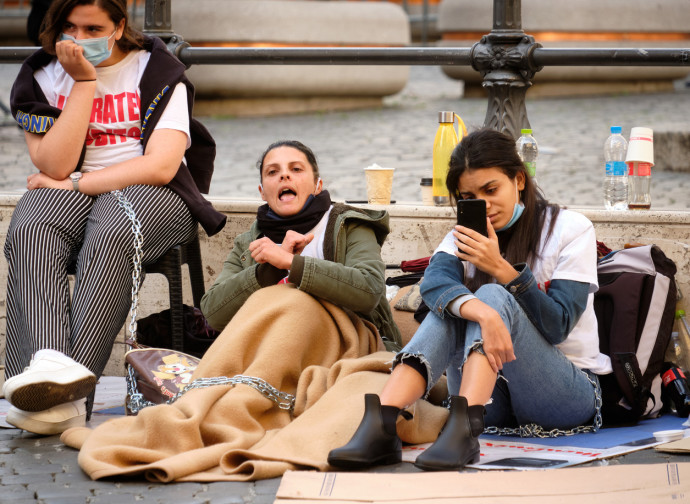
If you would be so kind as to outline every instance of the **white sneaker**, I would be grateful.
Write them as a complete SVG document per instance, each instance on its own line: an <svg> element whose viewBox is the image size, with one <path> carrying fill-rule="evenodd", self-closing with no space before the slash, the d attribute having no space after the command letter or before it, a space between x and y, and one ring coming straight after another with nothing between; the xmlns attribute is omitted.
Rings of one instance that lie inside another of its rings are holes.
<svg viewBox="0 0 690 504"><path fill-rule="evenodd" d="M47 410L36 412L30 412L21 410L15 407L9 409L5 420L10 424L18 428L34 433L44 435L53 435L60 434L66 430L73 427L84 427L86 422L86 412L85 399L58 405Z"/></svg>
<svg viewBox="0 0 690 504"><path fill-rule="evenodd" d="M37 351L29 366L20 374L7 379L2 388L5 399L18 409L29 412L39 412L86 397L93 391L97 380L95 375L85 367L60 352L53 350L46 349Z"/></svg>

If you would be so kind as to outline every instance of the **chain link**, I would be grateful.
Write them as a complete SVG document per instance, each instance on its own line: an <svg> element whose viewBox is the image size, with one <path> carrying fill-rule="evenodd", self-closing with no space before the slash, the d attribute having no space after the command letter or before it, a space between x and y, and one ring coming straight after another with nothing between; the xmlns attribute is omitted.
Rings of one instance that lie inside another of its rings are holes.
<svg viewBox="0 0 690 504"><path fill-rule="evenodd" d="M224 376L220 377L202 378L195 380L169 400L167 403L172 404L189 390L205 388L218 385L229 385L233 386L240 385L247 385L257 390L263 395L277 404L280 409L286 410L292 412L295 405L295 396L277 389L261 378L242 375L237 375L231 378Z"/></svg>
<svg viewBox="0 0 690 504"><path fill-rule="evenodd" d="M295 404L295 396L277 389L261 378L242 375L237 375L231 378L229 377L220 377L202 378L195 380L182 390L165 402L165 404L172 404L185 394L188 390L207 388L212 386L225 385L247 385L259 391L262 395L276 403L280 409L293 412ZM132 413L136 413L145 407L154 405L156 404L146 400L141 393L137 392L129 395L128 408ZM129 370L129 378L136 384L131 367Z"/></svg>
<svg viewBox="0 0 690 504"><path fill-rule="evenodd" d="M133 265L131 299L129 331L131 339L136 342L137 320L138 297L139 289L141 284L142 268L142 259L143 236L141 229L141 225L131 204L120 189L112 191L115 196L119 204L131 222L131 229L133 233L134 239L133 243L134 251L132 258Z"/></svg>
<svg viewBox="0 0 690 504"><path fill-rule="evenodd" d="M115 190L111 192L115 197L119 205L123 210L131 222L131 228L133 235L133 242L134 252L132 258L133 267L132 276L131 304L129 314L130 318L130 322L128 327L130 339L136 343L137 321L138 295L142 277L142 258L143 236L141 229L141 224L137 217L133 207L129 201L121 190ZM152 404L144 399L143 395L139 392L133 370L131 366L127 366L126 382L128 394L127 403L127 407L134 415L142 408Z"/></svg>
<svg viewBox="0 0 690 504"><path fill-rule="evenodd" d="M231 378L225 377L203 378L194 381L166 402L166 404L172 404L189 390L209 387L219 385L229 385L234 386L240 384L246 385L256 389L263 395L277 404L280 409L293 411L295 403L295 396L281 391L277 389L261 378L241 375L237 375ZM138 296L142 278L142 257L143 235L141 231L141 225L130 202L120 190L111 191L117 199L118 203L132 223L131 227L134 238L132 284L129 331L130 339L136 343L137 320ZM145 407L155 405L155 403L148 401L138 390L136 379L133 368L128 365L126 378L128 394L127 406L131 413L135 414Z"/></svg>
<svg viewBox="0 0 690 504"><path fill-rule="evenodd" d="M551 438L563 436L569 436L584 433L596 432L601 428L602 424L601 408L603 404L600 387L586 372L585 375L595 389L595 401L596 411L593 424L585 426L578 426L569 430L557 429L546 430L542 426L535 424L528 424L513 428L501 428L493 426L488 427L484 430L484 434L504 436Z"/></svg>

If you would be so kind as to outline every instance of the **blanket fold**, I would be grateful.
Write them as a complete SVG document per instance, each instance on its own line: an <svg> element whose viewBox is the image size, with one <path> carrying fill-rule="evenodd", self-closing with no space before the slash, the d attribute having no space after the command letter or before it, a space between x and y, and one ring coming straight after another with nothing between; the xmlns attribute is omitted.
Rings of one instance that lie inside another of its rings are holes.
<svg viewBox="0 0 690 504"><path fill-rule="evenodd" d="M286 470L305 469L328 470L326 458L330 450L347 442L358 425L364 410L364 393L379 393L387 379L393 354L379 351L379 335L355 315L286 284L260 289L248 299L201 360L193 378L245 375L261 378L280 391L295 395L294 412L283 410L253 387L246 385L222 385L190 390L173 404L145 408L137 415L110 420L93 429L81 428L67 430L60 438L64 443L80 450L78 461L83 470L93 479L138 474L152 481L246 481L281 476ZM417 443L433 441L445 420L447 410L419 400L415 406L415 420L398 423L403 441Z"/></svg>

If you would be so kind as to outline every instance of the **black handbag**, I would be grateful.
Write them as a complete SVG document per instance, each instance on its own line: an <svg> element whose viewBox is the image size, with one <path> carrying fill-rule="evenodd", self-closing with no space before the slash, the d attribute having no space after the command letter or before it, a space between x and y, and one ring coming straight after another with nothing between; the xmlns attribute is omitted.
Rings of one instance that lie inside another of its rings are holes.
<svg viewBox="0 0 690 504"><path fill-rule="evenodd" d="M183 321L184 327L182 352L200 358L215 340L220 333L210 326L199 308L186 305L183 305ZM144 346L164 348L169 347L171 339L171 329L170 308L153 314L137 321L137 342Z"/></svg>

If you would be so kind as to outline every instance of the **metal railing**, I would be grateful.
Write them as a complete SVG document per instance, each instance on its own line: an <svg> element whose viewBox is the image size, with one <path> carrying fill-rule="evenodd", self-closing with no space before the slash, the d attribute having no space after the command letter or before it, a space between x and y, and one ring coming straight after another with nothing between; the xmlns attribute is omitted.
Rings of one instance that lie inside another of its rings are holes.
<svg viewBox="0 0 690 504"><path fill-rule="evenodd" d="M586 49L564 48L544 48L522 29L521 12L521 0L493 0L493 29L472 47L442 48L420 47L394 48L273 48L193 47L173 31L171 23L171 0L146 0L144 23L144 33L160 37L166 41L170 50L186 65L234 64L238 65L469 65L483 75L483 84L489 95L484 126L499 130L517 138L521 128L530 127L525 104L525 96L535 74L545 66L690 66L690 48L657 49L627 48ZM0 63L19 62L33 52L35 48L25 47L0 47Z"/></svg>

